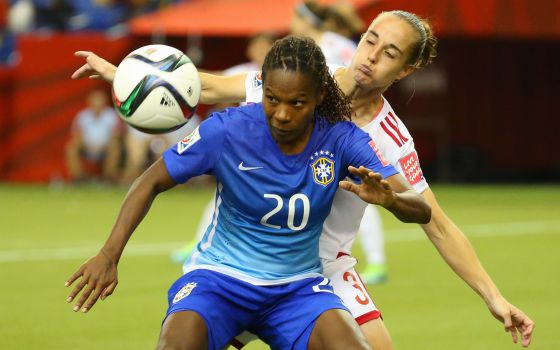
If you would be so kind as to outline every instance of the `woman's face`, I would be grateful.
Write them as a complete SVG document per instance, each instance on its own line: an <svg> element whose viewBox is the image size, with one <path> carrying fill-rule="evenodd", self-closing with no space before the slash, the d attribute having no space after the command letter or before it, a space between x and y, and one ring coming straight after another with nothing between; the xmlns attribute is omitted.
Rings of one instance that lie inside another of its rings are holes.
<svg viewBox="0 0 560 350"><path fill-rule="evenodd" d="M315 109L322 101L322 94L316 87L312 79L309 75L293 71L280 69L274 69L266 73L266 78L264 82L263 97L263 107L267 120L270 132L277 143L286 144L296 143L305 138L312 129Z"/></svg>
<svg viewBox="0 0 560 350"><path fill-rule="evenodd" d="M357 84L366 88L382 88L387 87L392 84L395 79L401 79L415 70L408 63L409 58L414 48L415 43L419 38L419 34L404 20L392 14L383 14L374 20L366 32L363 34L353 58L350 68Z"/></svg>

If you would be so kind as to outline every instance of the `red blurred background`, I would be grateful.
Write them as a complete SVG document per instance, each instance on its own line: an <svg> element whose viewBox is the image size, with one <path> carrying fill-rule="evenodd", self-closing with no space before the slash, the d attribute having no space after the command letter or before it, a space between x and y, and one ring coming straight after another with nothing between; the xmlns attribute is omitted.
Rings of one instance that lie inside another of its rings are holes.
<svg viewBox="0 0 560 350"><path fill-rule="evenodd" d="M560 177L560 152L555 151L555 142L560 130L560 118L554 106L560 73L557 62L560 52L560 0L529 1L517 0L414 0L389 0L379 1L355 0L360 15L367 24L382 10L403 9L433 20L440 43L438 57L433 64L392 87L386 95L413 135L425 174L430 180L491 182L558 181ZM246 38L259 30L286 32L295 0L193 0L168 7L164 10L133 18L129 23L129 34L117 37L98 32L58 32L22 34L17 37L18 60L14 64L0 67L0 181L42 182L65 177L64 146L69 136L71 122L78 111L84 107L87 93L96 85L108 89L106 84L89 80L72 81L69 75L84 62L73 55L75 50L91 50L116 64L131 50L154 41L166 43L188 52L202 52L198 67L210 70L222 69L244 61ZM0 2L0 26L6 21L7 2ZM198 113L204 115L209 108L199 105Z"/></svg>

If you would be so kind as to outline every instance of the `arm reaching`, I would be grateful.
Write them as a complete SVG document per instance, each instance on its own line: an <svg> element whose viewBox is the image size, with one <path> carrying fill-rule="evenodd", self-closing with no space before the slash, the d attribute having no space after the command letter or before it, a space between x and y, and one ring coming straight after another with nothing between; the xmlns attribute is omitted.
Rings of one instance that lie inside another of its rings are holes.
<svg viewBox="0 0 560 350"><path fill-rule="evenodd" d="M147 213L155 197L160 193L176 185L169 175L161 157L133 183L121 207L119 214L109 237L98 254L88 260L66 281L65 286L70 286L75 282L80 279L68 297L66 302L72 302L77 296L81 294L73 309L77 312L81 308L84 313L89 311L101 296L102 301L113 292L118 282L117 273L117 266L125 246L135 229Z"/></svg>
<svg viewBox="0 0 560 350"><path fill-rule="evenodd" d="M201 81L201 90L200 103L205 104L228 103L237 103L245 101L246 97L245 82L247 74L243 74L231 76L222 76L206 73L199 73ZM102 79L112 85L117 67L94 53L89 51L78 51L74 54L85 59L86 63L78 69L71 75L72 79L78 79L88 77L91 79Z"/></svg>
<svg viewBox="0 0 560 350"><path fill-rule="evenodd" d="M444 212L438 203L432 191L428 189L422 194L432 208L432 217L430 222L421 226L448 265L473 289L482 297L493 316L504 324L505 329L511 333L513 341L517 344L519 331L522 338L522 346L527 347L530 343L535 323L522 311L510 303L502 296L494 283L481 264L472 246L466 237Z"/></svg>
<svg viewBox="0 0 560 350"><path fill-rule="evenodd" d="M349 171L353 174L358 176L362 179L362 184L356 184L349 181L340 181L340 187L346 190L353 192L363 200L369 203L379 205L385 208L395 215L398 219L404 222L427 223L430 221L431 211L430 207L423 197L411 188L402 176L398 174L388 177L385 181L379 173L375 173L364 167L357 168L350 166Z"/></svg>
<svg viewBox="0 0 560 350"><path fill-rule="evenodd" d="M112 64L104 59L98 56L94 53L89 51L75 51L75 56L84 58L86 61L86 63L74 72L71 77L73 79L78 79L83 78L87 76L91 79L102 79L112 85L117 67Z"/></svg>

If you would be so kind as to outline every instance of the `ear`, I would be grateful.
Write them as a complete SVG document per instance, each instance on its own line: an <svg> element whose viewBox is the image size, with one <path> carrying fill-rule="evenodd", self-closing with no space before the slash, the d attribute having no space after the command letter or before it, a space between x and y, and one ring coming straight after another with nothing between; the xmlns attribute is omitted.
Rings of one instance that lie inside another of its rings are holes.
<svg viewBox="0 0 560 350"><path fill-rule="evenodd" d="M407 65L402 71L398 73L395 80L398 81L402 80L403 79L415 71L416 68L415 67L411 65Z"/></svg>

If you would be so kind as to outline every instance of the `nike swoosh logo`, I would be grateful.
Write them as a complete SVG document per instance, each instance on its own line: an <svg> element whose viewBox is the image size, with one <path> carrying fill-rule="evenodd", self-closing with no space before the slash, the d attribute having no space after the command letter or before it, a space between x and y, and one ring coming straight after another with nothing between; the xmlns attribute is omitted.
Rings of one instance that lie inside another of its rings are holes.
<svg viewBox="0 0 560 350"><path fill-rule="evenodd" d="M242 162L238 165L238 169L242 171L246 171L260 169L264 168L262 166L260 167L247 167L243 165L243 162Z"/></svg>

